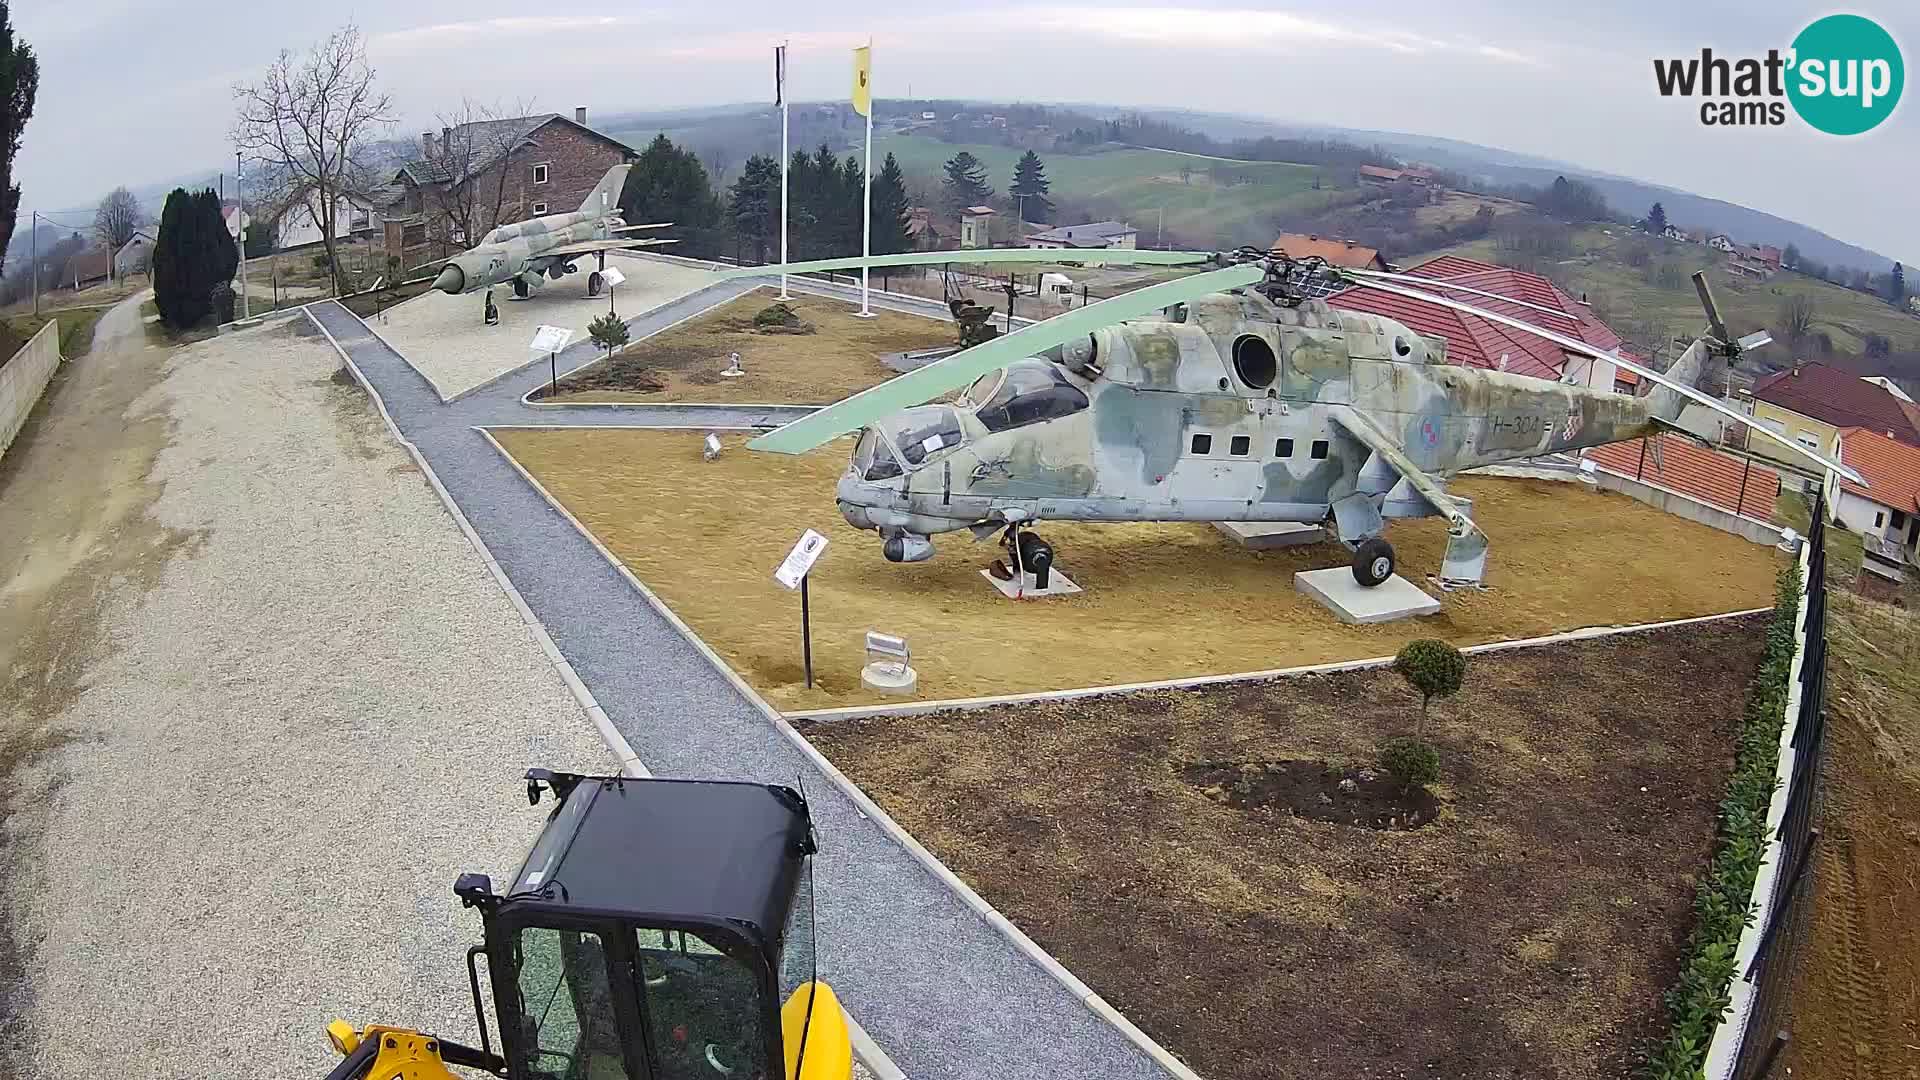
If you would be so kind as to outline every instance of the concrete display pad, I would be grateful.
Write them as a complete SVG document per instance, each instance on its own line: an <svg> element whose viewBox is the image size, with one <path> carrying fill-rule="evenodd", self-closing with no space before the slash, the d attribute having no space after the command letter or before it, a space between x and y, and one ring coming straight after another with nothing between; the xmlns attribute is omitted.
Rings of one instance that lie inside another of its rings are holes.
<svg viewBox="0 0 1920 1080"><path fill-rule="evenodd" d="M1217 522L1213 525L1218 531L1250 550L1268 550L1321 543L1325 540L1325 531L1321 526L1295 522Z"/></svg>
<svg viewBox="0 0 1920 1080"><path fill-rule="evenodd" d="M996 578L988 569L980 569L979 574L987 580L1007 599L1040 599L1077 594L1084 591L1057 567L1050 570L1048 587L1042 591L1035 586L1035 575L1030 572L1023 574L1023 584Z"/></svg>
<svg viewBox="0 0 1920 1080"><path fill-rule="evenodd" d="M1440 602L1398 574L1372 588L1363 587L1355 580L1351 568L1343 566L1321 570L1297 572L1294 577L1296 589L1318 600L1343 622L1351 624L1380 623L1408 617L1437 614L1441 609Z"/></svg>

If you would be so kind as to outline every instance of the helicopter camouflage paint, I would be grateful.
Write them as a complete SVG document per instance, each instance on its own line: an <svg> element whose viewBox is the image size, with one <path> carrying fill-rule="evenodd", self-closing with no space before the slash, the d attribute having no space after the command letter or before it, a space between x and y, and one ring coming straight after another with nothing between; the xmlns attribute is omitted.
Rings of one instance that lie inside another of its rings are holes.
<svg viewBox="0 0 1920 1080"><path fill-rule="evenodd" d="M640 248L676 242L668 239L624 239L614 236L618 232L663 227L670 223L626 226L616 206L631 165L613 166L575 212L550 214L495 228L475 247L448 260L432 286L447 294L463 294L511 282L516 296L525 297L532 288L575 272L574 261L586 254L602 255L609 250ZM590 292L598 293L597 281L590 286Z"/></svg>
<svg viewBox="0 0 1920 1080"><path fill-rule="evenodd" d="M1696 278L1711 328L1663 374L1554 332L1400 284L1445 290L1448 283L1348 270L1374 287L1474 313L1635 372L1652 387L1644 397L1445 363L1444 344L1383 316L1339 310L1299 294L1299 265L1279 254L1239 254L1237 265L1150 287L1066 313L887 382L752 441L753 448L796 454L860 426L851 461L835 487L838 509L851 526L879 532L887 559L906 563L932 557L932 536L965 528L981 539L999 530L1017 566L1052 558L1051 548L1023 529L1043 520L1327 523L1354 555L1353 572L1361 585L1378 585L1393 574L1394 552L1382 535L1387 519L1442 516L1450 536L1439 576L1443 585L1475 585L1483 580L1488 541L1470 518L1471 502L1448 494L1444 484L1462 470L1650 435L1672 426L1688 403L1698 403L1751 426L1751 421L1693 388L1710 358L1735 355L1751 342L1730 340L1701 279ZM975 381L953 402L899 408L947 392L971 378ZM1803 449L1804 455L1847 476L1853 470Z"/></svg>

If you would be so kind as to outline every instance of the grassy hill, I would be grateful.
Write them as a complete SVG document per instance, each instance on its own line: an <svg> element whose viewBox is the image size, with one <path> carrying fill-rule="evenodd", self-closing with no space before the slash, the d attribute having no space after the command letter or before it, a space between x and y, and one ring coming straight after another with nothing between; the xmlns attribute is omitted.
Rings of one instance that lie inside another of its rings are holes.
<svg viewBox="0 0 1920 1080"><path fill-rule="evenodd" d="M1886 336L1898 352L1920 351L1920 319L1903 313L1877 298L1787 271L1761 282L1727 272L1725 256L1706 247L1649 238L1619 226L1582 228L1571 233L1571 254L1536 266L1576 295L1585 292L1603 318L1631 339L1641 339L1648 329L1668 335L1693 336L1703 325L1703 317L1689 275L1706 266L1715 297L1730 325L1739 333L1763 327L1779 333L1781 304L1792 295L1805 296L1813 306L1815 331L1829 334L1837 351L1863 353L1867 333ZM1516 263L1515 252L1502 250L1498 235L1409 259L1414 263L1439 254L1454 254L1495 262ZM1784 345L1777 344L1757 355L1777 367L1789 360ZM1650 256L1644 268L1631 265L1632 251L1645 245ZM1663 263L1677 272L1661 273Z"/></svg>
<svg viewBox="0 0 1920 1080"><path fill-rule="evenodd" d="M1292 163L1243 163L1150 149L1119 149L1089 154L1042 154L1053 199L1093 202L1140 229L1142 246L1152 243L1164 210L1167 241L1224 247L1244 243L1269 244L1273 239L1270 217L1280 210L1316 208L1326 202L1336 186L1336 171ZM927 136L880 136L875 142L876 155L894 154L907 174L937 179L945 162L964 149L986 164L989 184L1004 194L1022 150L1003 146L948 143ZM1313 190L1317 178L1323 190Z"/></svg>

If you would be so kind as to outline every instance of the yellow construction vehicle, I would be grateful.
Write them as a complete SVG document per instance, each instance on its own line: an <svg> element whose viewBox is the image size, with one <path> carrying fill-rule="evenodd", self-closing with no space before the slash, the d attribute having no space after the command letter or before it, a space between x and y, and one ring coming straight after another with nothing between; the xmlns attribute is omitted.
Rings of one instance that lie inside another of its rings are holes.
<svg viewBox="0 0 1920 1080"><path fill-rule="evenodd" d="M486 874L461 874L454 891L482 920L484 942L467 950L467 964L480 1040L479 1049L409 1029L333 1021L327 1033L343 1059L327 1080L459 1080L451 1066L522 1080L849 1080L853 1058L846 1018L831 988L815 978L810 857L816 849L806 799L789 787L749 783L589 776L535 769L525 773L530 804L549 792L557 802L509 890L496 894ZM485 959L501 1046L494 1050L485 1013L478 962Z"/></svg>

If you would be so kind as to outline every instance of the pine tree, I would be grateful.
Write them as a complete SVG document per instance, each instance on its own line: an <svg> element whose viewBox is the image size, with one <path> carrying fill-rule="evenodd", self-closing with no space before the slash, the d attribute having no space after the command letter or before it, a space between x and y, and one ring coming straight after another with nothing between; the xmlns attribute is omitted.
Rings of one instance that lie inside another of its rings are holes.
<svg viewBox="0 0 1920 1080"><path fill-rule="evenodd" d="M957 211L966 207L983 203L993 195L993 190L986 182L986 170L984 165L969 152L962 150L945 163L943 184L950 208Z"/></svg>
<svg viewBox="0 0 1920 1080"><path fill-rule="evenodd" d="M909 206L902 171L893 154L886 155L882 168L874 177L872 193L872 251L877 254L901 253L911 249L912 241L907 231Z"/></svg>
<svg viewBox="0 0 1920 1080"><path fill-rule="evenodd" d="M1896 307L1904 303L1906 295L1906 287L1902 263L1895 262L1890 273L1889 282L1889 299Z"/></svg>
<svg viewBox="0 0 1920 1080"><path fill-rule="evenodd" d="M702 258L718 252L721 209L705 168L695 153L677 146L662 133L651 142L634 163L620 195L619 205L625 221L635 224L665 221L674 222L674 228L663 236L678 239L674 252ZM777 173L774 210L777 215Z"/></svg>
<svg viewBox="0 0 1920 1080"><path fill-rule="evenodd" d="M196 325L206 317L209 307L206 292L198 287L198 230L200 219L195 206L196 200L183 189L174 189L164 204L159 232L151 260L151 269L156 308L166 326L181 331Z"/></svg>
<svg viewBox="0 0 1920 1080"><path fill-rule="evenodd" d="M20 146L23 130L34 110L38 84L37 60L32 49L25 43L16 40L9 18L5 0L0 0L0 261L4 260L14 230L21 193L19 185L12 180L12 165Z"/></svg>
<svg viewBox="0 0 1920 1080"><path fill-rule="evenodd" d="M1033 150L1029 149L1017 162L1009 192L1015 198L1016 208L1022 220L1049 224L1052 219L1053 205L1047 197L1051 185L1045 176L1043 162Z"/></svg>
<svg viewBox="0 0 1920 1080"><path fill-rule="evenodd" d="M1668 224L1665 210L1661 202L1655 202L1652 206L1647 217L1647 231L1652 234L1657 235L1663 234Z"/></svg>
<svg viewBox="0 0 1920 1080"><path fill-rule="evenodd" d="M836 250L850 255L861 251L864 222L865 176L859 157L848 155L841 170L838 206L842 227Z"/></svg>
<svg viewBox="0 0 1920 1080"><path fill-rule="evenodd" d="M822 177L817 175L812 156L801 150L795 150L788 162L788 233L792 259L798 261L813 257L820 252L817 231L819 223L816 213L822 198Z"/></svg>
<svg viewBox="0 0 1920 1080"><path fill-rule="evenodd" d="M737 238L744 244L751 245L755 261L762 263L767 261L770 246L776 243L779 217L780 164L777 160L764 155L754 155L749 158L729 192L727 213L729 225Z"/></svg>

